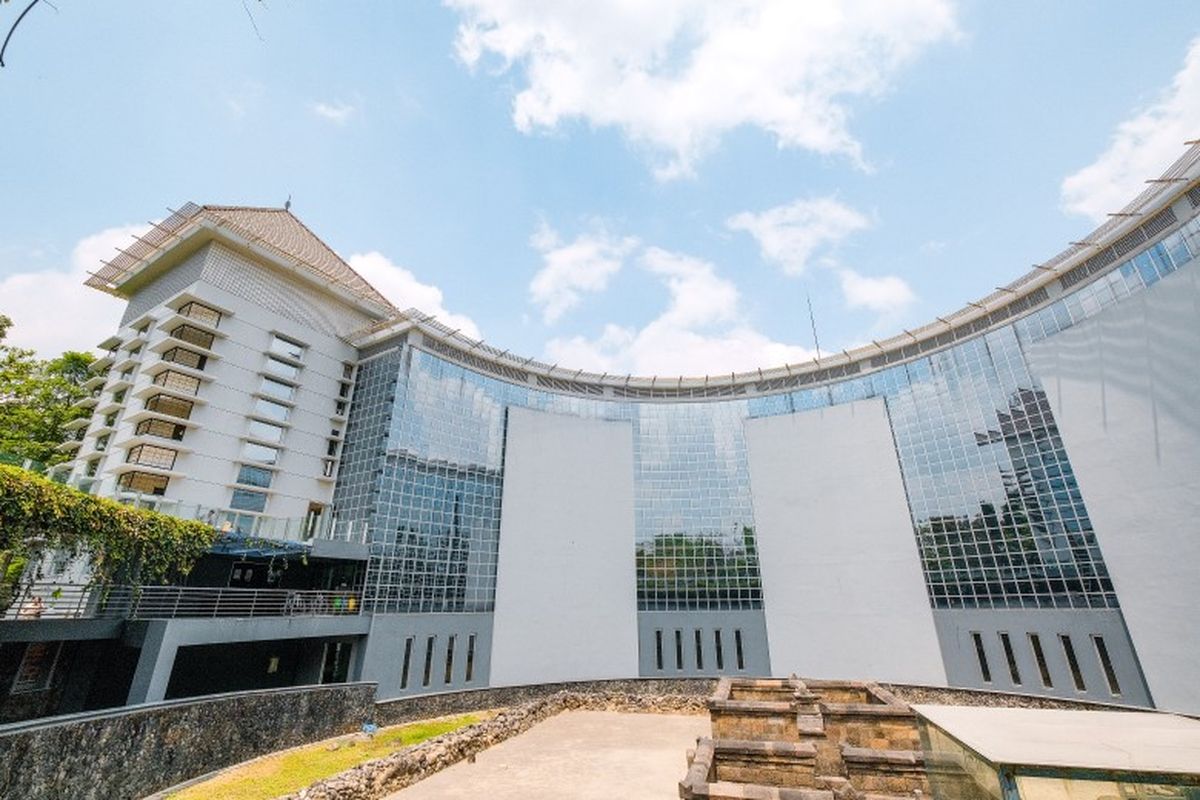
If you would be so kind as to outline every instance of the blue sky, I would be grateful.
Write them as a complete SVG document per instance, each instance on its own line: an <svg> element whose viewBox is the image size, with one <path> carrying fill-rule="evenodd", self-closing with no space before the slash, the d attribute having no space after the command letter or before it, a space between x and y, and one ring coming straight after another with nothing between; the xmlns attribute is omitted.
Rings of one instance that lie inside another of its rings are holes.
<svg viewBox="0 0 1200 800"><path fill-rule="evenodd" d="M416 305L504 349L577 368L672 375L742 370L812 357L805 293L811 293L823 351L836 350L891 335L963 306L1053 255L1131 198L1200 135L1200 15L1194 3L988 3L921 0L833 4L784 0L597 4L519 0L455 0L449 3L146 2L92 3L58 0L33 8L12 39L0 75L0 312L15 318L12 340L44 353L90 347L115 329L121 303L78 286L85 274L147 222L186 201L279 206L290 193L294 212L401 307ZM4 32L26 2L0 3Z"/></svg>

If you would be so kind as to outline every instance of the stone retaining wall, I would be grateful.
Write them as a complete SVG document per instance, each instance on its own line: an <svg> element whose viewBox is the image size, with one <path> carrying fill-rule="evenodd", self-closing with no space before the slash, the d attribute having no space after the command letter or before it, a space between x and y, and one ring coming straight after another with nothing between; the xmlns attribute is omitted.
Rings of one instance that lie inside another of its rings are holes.
<svg viewBox="0 0 1200 800"><path fill-rule="evenodd" d="M27 800L119 800L139 798L191 778L266 753L359 730L373 716L374 682L233 693L0 726L0 797Z"/></svg>
<svg viewBox="0 0 1200 800"><path fill-rule="evenodd" d="M705 713L707 694L697 693L695 684L705 684L710 691L715 681L641 681L612 681L565 685L575 688L625 686L636 691L599 690L589 691L559 691L544 697L545 687L521 687L444 695L442 700L467 693L480 702L473 708L456 707L430 714L424 703L411 712L422 717L494 707L516 700L526 693L544 694L530 701L506 709L493 718L444 735L378 760L361 765L288 796L287 800L377 800L503 741L526 731L538 723L564 710L594 710L651 713ZM680 689L680 693L669 693L671 688ZM412 699L431 700L436 698L425 697Z"/></svg>
<svg viewBox="0 0 1200 800"><path fill-rule="evenodd" d="M1122 711L1139 711L1154 710L1143 707L1006 692L971 689L902 684L880 684L904 702L911 704L986 706L1024 708L1097 710Z"/></svg>
<svg viewBox="0 0 1200 800"><path fill-rule="evenodd" d="M707 699L717 686L717 679L626 679L557 683L491 688L416 696L380 701L376 708L376 721L381 726L488 709L514 707L563 692L600 695L613 694L633 697L644 696L654 697L678 695Z"/></svg>

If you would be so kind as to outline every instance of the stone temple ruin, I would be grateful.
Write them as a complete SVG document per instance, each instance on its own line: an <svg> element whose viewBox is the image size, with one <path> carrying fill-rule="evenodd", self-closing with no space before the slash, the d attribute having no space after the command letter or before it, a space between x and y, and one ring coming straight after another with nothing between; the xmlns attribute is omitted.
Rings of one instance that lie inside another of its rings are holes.
<svg viewBox="0 0 1200 800"><path fill-rule="evenodd" d="M910 707L890 692L873 682L804 680L794 677L786 679L722 679L708 702L713 739L700 739L695 750L688 753L689 769L678 789L682 800L874 800L930 796L916 716Z"/></svg>

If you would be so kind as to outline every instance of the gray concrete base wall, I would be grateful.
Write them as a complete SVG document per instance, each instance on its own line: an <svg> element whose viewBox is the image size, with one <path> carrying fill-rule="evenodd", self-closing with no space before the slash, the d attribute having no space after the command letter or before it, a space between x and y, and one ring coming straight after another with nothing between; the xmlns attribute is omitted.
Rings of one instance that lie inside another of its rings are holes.
<svg viewBox="0 0 1200 800"><path fill-rule="evenodd" d="M1062 698L1142 706L1152 705L1120 611L1108 609L938 609L933 613L950 686L1009 692L1041 694ZM1111 692L1093 639L1102 637L1118 680L1120 693ZM1081 691L1076 688L1060 636L1069 636L1086 688ZM1030 634L1038 636L1052 684L1045 686L1033 651ZM1008 634L1021 683L1012 679L1000 636L1002 632ZM972 633L978 633L985 650L991 681L984 681Z"/></svg>
<svg viewBox="0 0 1200 800"><path fill-rule="evenodd" d="M643 611L638 613L639 671L642 677L666 678L729 674L734 675L769 676L771 671L765 619L762 610L731 611ZM716 649L716 631L720 631L722 653L719 668ZM736 644L739 631L742 643L742 666L738 665ZM658 634L662 633L662 662L660 668L658 656ZM675 635L678 630L680 638L679 662L677 656ZM696 634L699 630L700 652L697 656Z"/></svg>
<svg viewBox="0 0 1200 800"><path fill-rule="evenodd" d="M357 730L373 716L374 684L358 683L217 695L198 700L176 701L0 726L0 797L27 800L120 800L138 798L208 772L261 755Z"/></svg>
<svg viewBox="0 0 1200 800"><path fill-rule="evenodd" d="M360 679L378 683L379 698L390 698L487 686L490 678L493 618L491 613L449 613L445 614L374 614L361 663ZM447 652L452 636L454 641L453 656L450 660L450 681L446 680ZM429 681L425 682L425 660L432 639ZM407 680L404 675L405 650L411 640ZM469 677L467 673L468 655L472 636L474 644Z"/></svg>

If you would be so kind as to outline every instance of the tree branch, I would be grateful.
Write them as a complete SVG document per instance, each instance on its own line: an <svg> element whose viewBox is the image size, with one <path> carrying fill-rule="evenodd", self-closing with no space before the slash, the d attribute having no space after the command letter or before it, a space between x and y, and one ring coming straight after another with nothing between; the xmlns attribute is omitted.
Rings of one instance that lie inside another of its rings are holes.
<svg viewBox="0 0 1200 800"><path fill-rule="evenodd" d="M3 45L0 45L0 68L5 66L3 57L10 40L17 27L28 13L40 0L32 0L28 6L24 9L14 22L5 38Z"/></svg>

